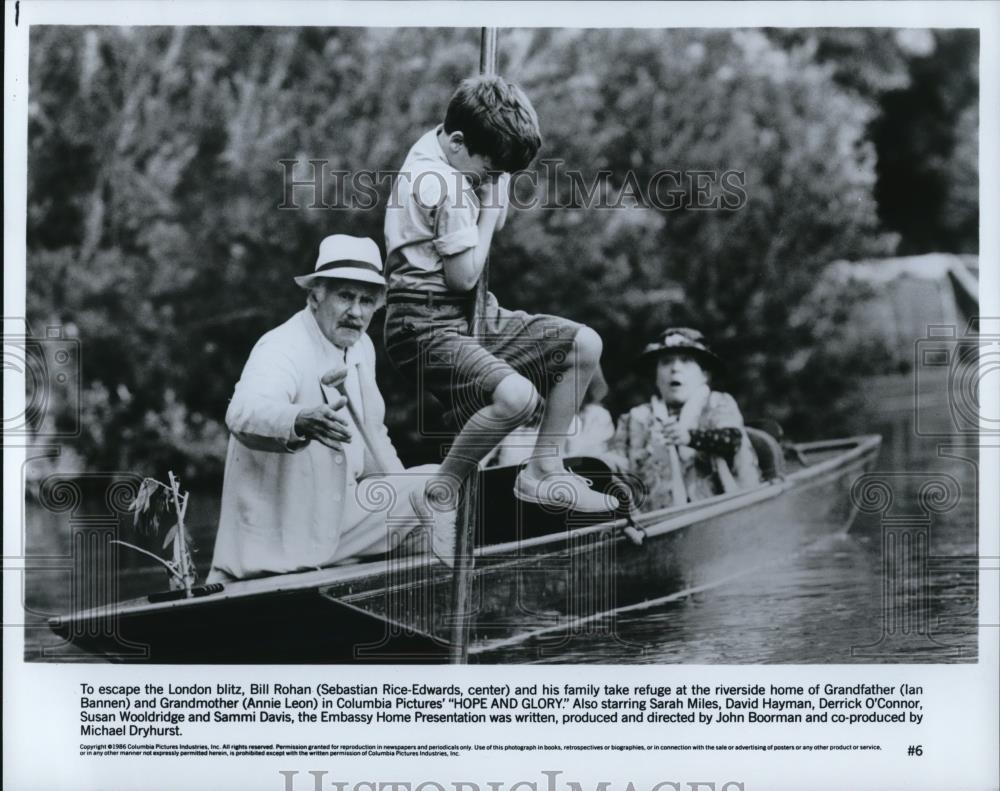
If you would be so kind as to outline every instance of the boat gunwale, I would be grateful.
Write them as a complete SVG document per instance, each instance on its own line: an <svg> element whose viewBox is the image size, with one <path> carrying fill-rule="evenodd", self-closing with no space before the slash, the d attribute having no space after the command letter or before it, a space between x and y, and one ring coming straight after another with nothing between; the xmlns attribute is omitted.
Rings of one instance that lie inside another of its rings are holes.
<svg viewBox="0 0 1000 791"><path fill-rule="evenodd" d="M665 508L639 515L634 524L642 530L647 538L655 538L679 530L706 519L721 517L744 508L774 499L791 490L825 480L827 475L854 460L876 450L882 441L880 435L864 435L853 439L859 440L852 450L807 467L794 473L767 481L753 489L721 495L677 508ZM476 550L476 557L510 557L481 570L489 571L502 569L544 556L543 553L524 554L522 549L552 544L551 552L574 554L590 550L586 545L573 550L566 545L581 536L621 529L630 523L628 519L621 518L590 525L582 526L567 532L549 534L486 546ZM370 592L364 591L356 595L348 594L343 597L348 600L365 596ZM627 541L620 532L616 540ZM327 590L338 583L322 586ZM412 582L403 587L411 587L416 583ZM847 440L832 440L830 444Z"/></svg>
<svg viewBox="0 0 1000 791"><path fill-rule="evenodd" d="M54 616L46 621L51 629L60 629L74 622L85 621L95 617L124 617L199 605L219 604L228 600L267 594L273 595L290 594L310 589L319 590L376 577L385 577L389 571L389 564L404 561L411 572L425 566L443 576L446 570L431 556L410 556L392 560L384 559L226 583L223 592L164 602L149 602L145 596L99 606L71 615ZM821 451L826 447L841 447L846 443L853 443L852 447L827 459L763 483L754 489L727 494L675 508L666 508L640 515L635 522L651 538L675 531L706 518L714 518L747 506L772 499L825 473L850 464L857 459L876 451L881 443L881 435L868 434L845 438L795 444L791 446L807 453ZM549 545L556 551L571 540L594 533L620 530L630 522L627 518L620 518L561 532L476 548L475 557L503 556L513 549L521 550ZM628 540L620 532L617 540Z"/></svg>

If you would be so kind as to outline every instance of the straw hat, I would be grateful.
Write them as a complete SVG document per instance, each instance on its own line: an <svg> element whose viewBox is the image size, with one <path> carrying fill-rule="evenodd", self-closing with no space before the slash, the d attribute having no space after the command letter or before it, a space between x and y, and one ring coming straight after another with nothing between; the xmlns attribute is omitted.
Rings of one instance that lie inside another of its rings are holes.
<svg viewBox="0 0 1000 791"><path fill-rule="evenodd" d="M688 354L699 361L700 365L709 370L721 371L724 367L724 363L708 346L702 333L690 328L668 328L653 341L647 344L640 355L639 362L645 364L656 360L660 355L671 352Z"/></svg>
<svg viewBox="0 0 1000 791"><path fill-rule="evenodd" d="M294 277L295 283L303 288L308 289L317 278L325 278L353 280L385 286L383 264L378 247L372 239L340 234L328 236L322 240L313 273Z"/></svg>

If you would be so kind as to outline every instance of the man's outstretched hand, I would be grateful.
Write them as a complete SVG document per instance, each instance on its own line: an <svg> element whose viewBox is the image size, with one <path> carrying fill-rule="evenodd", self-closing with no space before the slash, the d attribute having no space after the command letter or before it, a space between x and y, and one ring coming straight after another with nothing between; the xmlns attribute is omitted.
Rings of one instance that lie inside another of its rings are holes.
<svg viewBox="0 0 1000 791"><path fill-rule="evenodd" d="M295 419L294 428L298 436L316 440L329 447L338 451L342 450L341 442L351 442L351 434L347 427L346 421L335 412L346 405L346 399L342 397L329 405L325 404L305 409L299 412Z"/></svg>

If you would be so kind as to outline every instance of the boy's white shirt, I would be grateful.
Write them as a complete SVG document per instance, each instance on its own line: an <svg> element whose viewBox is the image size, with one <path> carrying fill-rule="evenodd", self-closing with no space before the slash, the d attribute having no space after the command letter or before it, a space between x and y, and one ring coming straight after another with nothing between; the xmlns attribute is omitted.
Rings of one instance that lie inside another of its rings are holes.
<svg viewBox="0 0 1000 791"><path fill-rule="evenodd" d="M417 182L417 196L421 203L428 206L433 206L443 199L440 182L435 179L422 178ZM501 201L501 212L495 229L500 230L506 223L508 216L510 204L510 194L511 174L504 172L497 178L502 186L499 194ZM476 204L477 212L481 207L481 203L470 183L465 179L467 187L467 194L472 196Z"/></svg>

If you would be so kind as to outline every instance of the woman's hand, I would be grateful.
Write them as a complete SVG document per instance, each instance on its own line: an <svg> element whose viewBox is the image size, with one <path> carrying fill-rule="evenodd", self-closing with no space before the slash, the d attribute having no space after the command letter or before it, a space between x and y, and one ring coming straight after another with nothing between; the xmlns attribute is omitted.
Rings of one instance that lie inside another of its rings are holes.
<svg viewBox="0 0 1000 791"><path fill-rule="evenodd" d="M691 441L690 432L679 424L675 417L663 424L662 433L662 437L667 444L679 446L689 446Z"/></svg>

